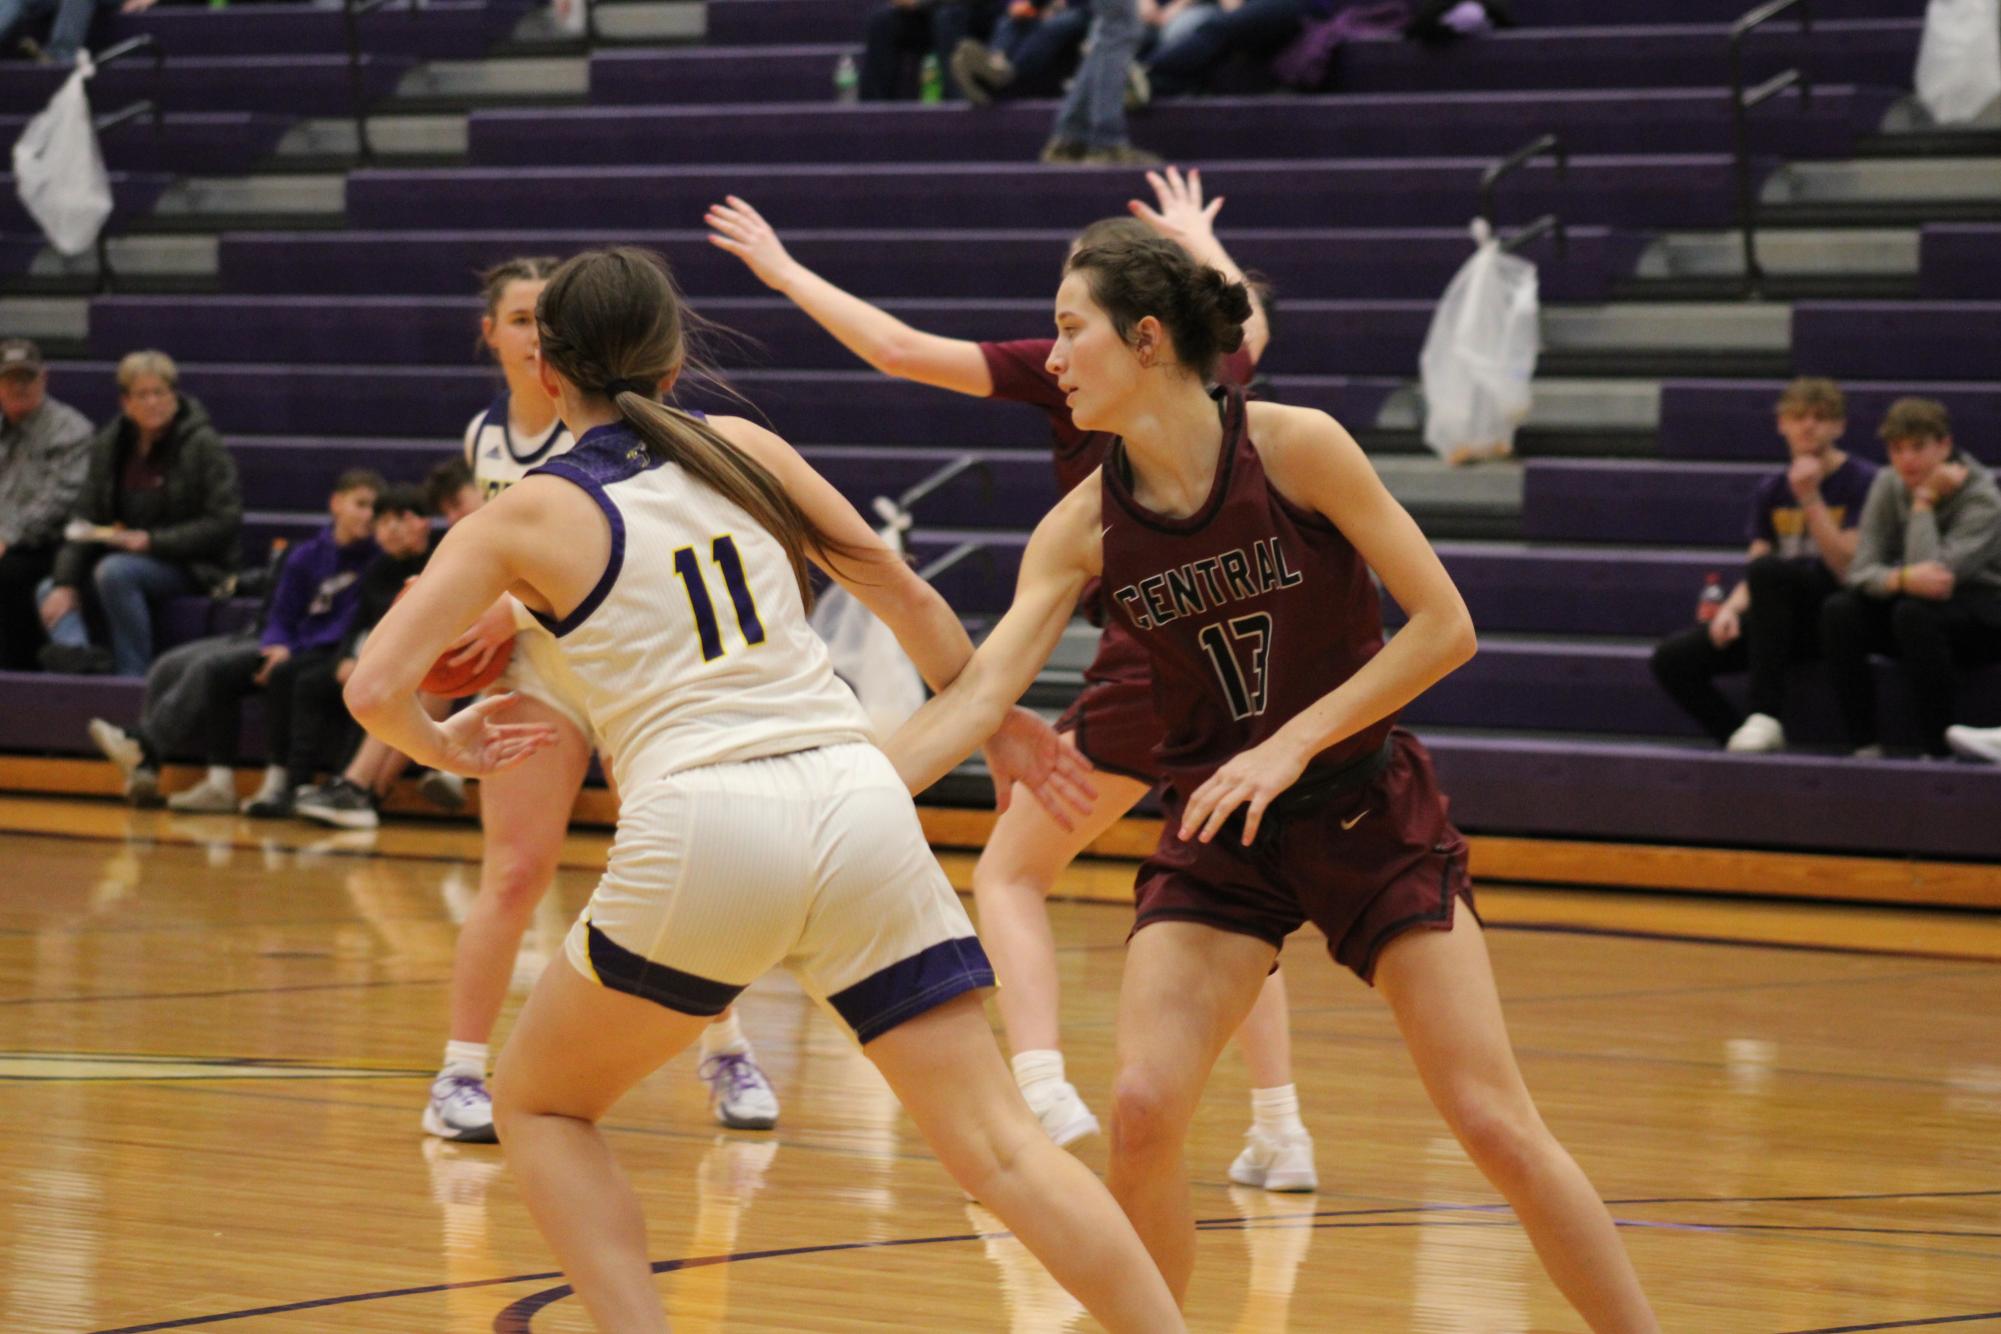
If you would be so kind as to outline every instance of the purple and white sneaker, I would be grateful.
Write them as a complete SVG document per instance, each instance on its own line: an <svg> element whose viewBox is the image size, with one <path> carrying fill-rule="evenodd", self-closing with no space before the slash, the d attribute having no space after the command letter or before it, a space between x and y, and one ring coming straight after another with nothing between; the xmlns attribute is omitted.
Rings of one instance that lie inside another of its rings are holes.
<svg viewBox="0 0 2001 1334"><path fill-rule="evenodd" d="M712 1110L718 1123L734 1129L767 1130L775 1126L779 1113L779 1105L771 1085L752 1055L747 1052L711 1055L702 1060L698 1070L699 1076L710 1089Z"/></svg>
<svg viewBox="0 0 2001 1334"><path fill-rule="evenodd" d="M483 1078L467 1073L440 1073L433 1083L429 1102L422 1117L422 1127L425 1133L448 1141L486 1143L497 1142L492 1113L492 1101Z"/></svg>

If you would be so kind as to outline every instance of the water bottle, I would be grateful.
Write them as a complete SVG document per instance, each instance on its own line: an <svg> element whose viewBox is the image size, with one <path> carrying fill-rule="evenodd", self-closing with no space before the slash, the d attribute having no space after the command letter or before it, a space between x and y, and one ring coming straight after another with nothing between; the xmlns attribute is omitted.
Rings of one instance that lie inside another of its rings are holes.
<svg viewBox="0 0 2001 1334"><path fill-rule="evenodd" d="M859 77L857 64L852 53L843 53L837 62L833 77L836 102L851 104L857 102Z"/></svg>
<svg viewBox="0 0 2001 1334"><path fill-rule="evenodd" d="M925 55L920 67L919 94L920 103L935 104L943 100L943 71L941 63L936 53Z"/></svg>
<svg viewBox="0 0 2001 1334"><path fill-rule="evenodd" d="M1713 571L1706 575L1703 589L1699 597L1696 613L1698 622L1706 624L1714 619L1726 601L1726 595L1722 587L1721 574Z"/></svg>

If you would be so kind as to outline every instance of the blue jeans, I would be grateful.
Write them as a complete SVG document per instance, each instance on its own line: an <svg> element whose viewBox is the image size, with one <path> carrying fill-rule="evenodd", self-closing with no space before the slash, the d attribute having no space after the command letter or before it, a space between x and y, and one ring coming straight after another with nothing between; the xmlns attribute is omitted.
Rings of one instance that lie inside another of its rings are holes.
<svg viewBox="0 0 2001 1334"><path fill-rule="evenodd" d="M1238 10L1228 14L1216 13L1208 21L1178 32L1153 55L1147 67L1155 94L1165 96L1200 92L1210 75L1239 52L1258 62L1278 56L1300 33L1306 13L1305 0L1247 0Z"/></svg>
<svg viewBox="0 0 2001 1334"><path fill-rule="evenodd" d="M1049 96L1059 92L1062 77L1084 39L1090 23L1089 11L1069 8L1034 21L1009 20L998 27L991 46L1009 59L1015 75L1003 92L1007 98Z"/></svg>
<svg viewBox="0 0 2001 1334"><path fill-rule="evenodd" d="M115 552L98 561L91 575L96 597L107 624L116 675L144 676L153 657L151 601L193 591L196 583L185 568L141 553ZM76 647L89 646L89 635L80 606L58 621L49 631L51 642ZM54 583L46 579L37 591L38 602L50 592Z"/></svg>
<svg viewBox="0 0 2001 1334"><path fill-rule="evenodd" d="M48 41L43 45L46 52L60 64L73 63L79 49L83 47L95 12L99 7L109 8L119 0L0 0L0 40L7 39L23 20L53 13L54 17Z"/></svg>
<svg viewBox="0 0 2001 1334"><path fill-rule="evenodd" d="M1135 0L1091 0L1092 26L1091 49L1080 66L1055 122L1054 138L1094 148L1107 148L1126 144L1127 136L1123 101L1128 67L1140 49L1144 30L1136 12Z"/></svg>

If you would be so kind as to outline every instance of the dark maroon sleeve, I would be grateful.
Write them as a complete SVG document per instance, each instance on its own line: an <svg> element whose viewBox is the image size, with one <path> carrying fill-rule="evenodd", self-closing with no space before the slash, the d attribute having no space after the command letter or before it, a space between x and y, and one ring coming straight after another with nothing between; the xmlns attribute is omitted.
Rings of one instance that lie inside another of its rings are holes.
<svg viewBox="0 0 2001 1334"><path fill-rule="evenodd" d="M978 345L987 362L993 386L991 398L1024 403L1067 414L1066 398L1044 366L1053 347L1053 339L1026 339L1000 342L982 342Z"/></svg>

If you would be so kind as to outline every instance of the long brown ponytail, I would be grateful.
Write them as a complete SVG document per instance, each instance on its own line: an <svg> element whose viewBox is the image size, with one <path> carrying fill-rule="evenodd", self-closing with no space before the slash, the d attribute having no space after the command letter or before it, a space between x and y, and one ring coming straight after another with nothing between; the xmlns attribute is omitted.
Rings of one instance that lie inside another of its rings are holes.
<svg viewBox="0 0 2001 1334"><path fill-rule="evenodd" d="M582 253L563 263L551 276L537 306L542 356L547 364L582 391L608 397L654 458L670 461L747 512L786 552L805 603L813 603L808 558L863 560L866 552L823 531L765 467L695 415L660 402L649 390L661 380L690 366L683 302L662 257L630 246Z"/></svg>

